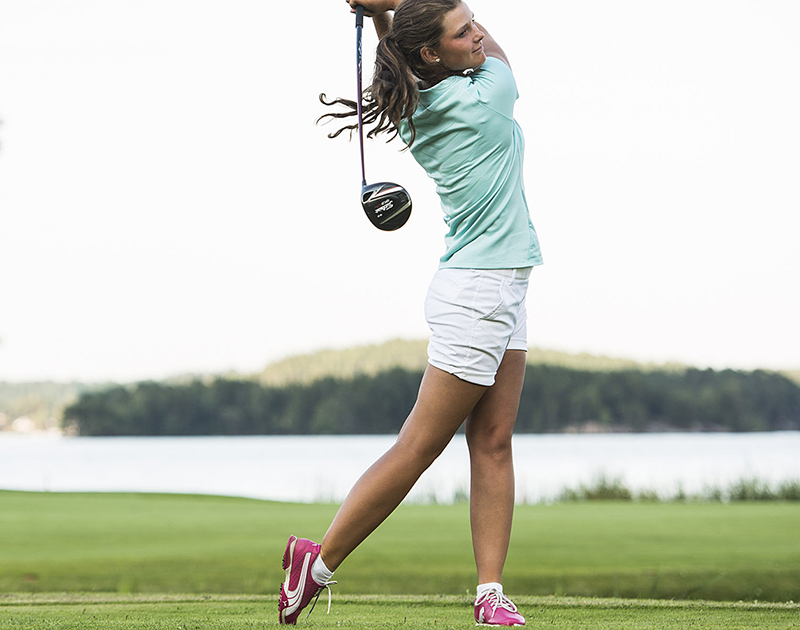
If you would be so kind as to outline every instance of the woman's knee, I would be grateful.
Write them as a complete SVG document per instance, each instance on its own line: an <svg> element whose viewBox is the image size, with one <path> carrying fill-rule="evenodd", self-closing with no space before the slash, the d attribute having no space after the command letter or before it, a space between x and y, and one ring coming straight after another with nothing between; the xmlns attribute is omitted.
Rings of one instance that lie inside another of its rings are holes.
<svg viewBox="0 0 800 630"><path fill-rule="evenodd" d="M447 444L446 441L431 439L423 439L419 436L413 436L405 434L401 434L395 443L393 448L409 467L423 471L427 469L438 457L443 451Z"/></svg>
<svg viewBox="0 0 800 630"><path fill-rule="evenodd" d="M503 459L509 457L512 451L512 442L513 428L501 425L477 426L469 422L466 434L468 446L471 456L486 457L494 459Z"/></svg>

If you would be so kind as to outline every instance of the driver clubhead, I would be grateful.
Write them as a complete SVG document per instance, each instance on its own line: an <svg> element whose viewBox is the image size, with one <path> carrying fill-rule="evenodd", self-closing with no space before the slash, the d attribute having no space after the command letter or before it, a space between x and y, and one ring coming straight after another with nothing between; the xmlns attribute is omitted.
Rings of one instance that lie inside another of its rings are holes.
<svg viewBox="0 0 800 630"><path fill-rule="evenodd" d="M379 229L386 231L397 230L406 223L410 215L412 207L411 199L407 191L396 183L382 182L363 186L361 194L361 203L367 216L373 225Z"/></svg>

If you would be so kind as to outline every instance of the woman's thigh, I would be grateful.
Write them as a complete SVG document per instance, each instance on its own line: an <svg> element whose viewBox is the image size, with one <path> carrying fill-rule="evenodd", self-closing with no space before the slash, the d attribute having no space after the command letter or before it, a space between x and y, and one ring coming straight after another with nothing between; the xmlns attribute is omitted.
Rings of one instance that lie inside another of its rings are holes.
<svg viewBox="0 0 800 630"><path fill-rule="evenodd" d="M434 366L428 365L424 374L416 403L400 431L397 442L433 459L445 448L455 433L489 388L465 381Z"/></svg>
<svg viewBox="0 0 800 630"><path fill-rule="evenodd" d="M471 448L476 440L488 440L500 443L510 441L515 424L524 380L527 352L523 350L507 350L499 367L494 384L487 389L472 411L466 424L467 438Z"/></svg>

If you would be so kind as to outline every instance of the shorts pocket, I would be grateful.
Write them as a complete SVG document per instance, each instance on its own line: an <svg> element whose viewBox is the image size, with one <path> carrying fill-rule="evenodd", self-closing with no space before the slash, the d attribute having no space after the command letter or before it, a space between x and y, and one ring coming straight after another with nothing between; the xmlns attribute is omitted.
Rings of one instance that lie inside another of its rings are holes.
<svg viewBox="0 0 800 630"><path fill-rule="evenodd" d="M489 273L485 273L480 276L480 280L476 290L474 306L479 320L491 321L496 315L504 309L506 302L505 295L505 291L507 284L504 278L499 278Z"/></svg>
<svg viewBox="0 0 800 630"><path fill-rule="evenodd" d="M500 300L494 308L486 314L479 317L480 320L489 321L493 320L497 314L501 312L504 309L505 303L500 295Z"/></svg>

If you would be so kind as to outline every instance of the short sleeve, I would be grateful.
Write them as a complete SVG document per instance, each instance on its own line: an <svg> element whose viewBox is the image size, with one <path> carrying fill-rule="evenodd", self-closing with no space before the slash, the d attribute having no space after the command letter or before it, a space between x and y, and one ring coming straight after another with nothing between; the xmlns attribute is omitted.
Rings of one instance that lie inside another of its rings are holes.
<svg viewBox="0 0 800 630"><path fill-rule="evenodd" d="M474 72L471 76L470 92L472 92L476 99L509 118L513 117L514 104L519 95L513 73L506 63L497 58L487 57L486 61L481 68Z"/></svg>

